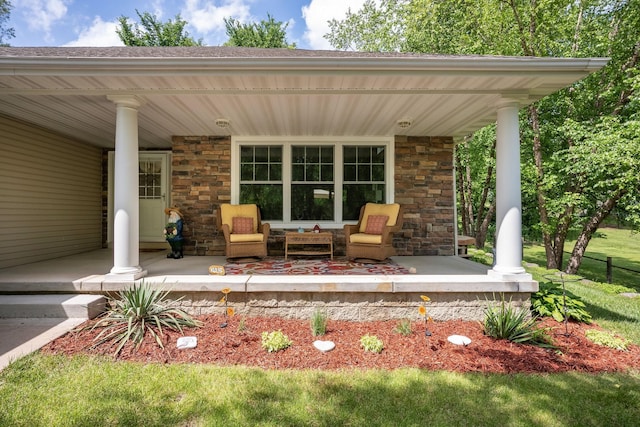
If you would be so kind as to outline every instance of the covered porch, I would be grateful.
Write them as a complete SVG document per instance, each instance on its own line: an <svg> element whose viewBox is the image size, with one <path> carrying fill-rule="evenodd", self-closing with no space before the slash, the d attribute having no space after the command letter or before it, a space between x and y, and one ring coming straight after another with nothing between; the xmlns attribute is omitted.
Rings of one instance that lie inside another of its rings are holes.
<svg viewBox="0 0 640 427"><path fill-rule="evenodd" d="M192 48L0 48L0 140L7 154L0 158L0 186L7 208L0 210L0 292L25 293L45 292L98 293L117 291L140 281L166 286L188 311L199 314L217 310L221 288L231 288L231 301L239 314L308 318L317 307L325 308L331 317L355 320L410 317L424 294L432 299L430 314L434 319L479 318L485 305L501 292L515 304L526 304L538 285L521 266L520 109L592 73L606 64L603 58L545 58L457 56L212 47ZM369 201L401 204L404 208L403 227L394 240L398 263L415 267L418 274L351 276L208 276L208 265L224 263L218 252L168 261L164 252L140 252L142 242L166 243L160 232L166 220L163 208L180 207L189 226L185 236L195 250L199 242L220 240L215 225L215 209L222 203L248 203L253 189L266 201L278 201L266 218L274 230L320 227L339 234L344 224L356 221L350 210ZM491 270L455 256L458 250L454 161L455 141L492 122L497 124L496 169L496 258ZM335 193L328 211L319 214L296 210L308 189ZM162 153L158 181L141 166ZM328 175L296 172L325 168ZM325 147L328 159L310 154ZM268 148L268 157L257 155ZM267 190L278 189L277 197Z"/></svg>
<svg viewBox="0 0 640 427"><path fill-rule="evenodd" d="M146 274L143 280L115 282L106 278L106 274L95 274L107 271L113 261L113 249L103 249L15 267L0 269L0 293L38 294L42 293L91 294L106 294L128 288L134 283L150 283L171 291L171 298L182 298L181 307L195 315L223 312L224 308L218 303L223 287L231 288L229 300L238 315L255 316L277 316L308 319L316 309L324 309L331 318L357 321L414 318L421 294L431 297L429 313L435 320L460 319L480 320L488 300L494 300L495 294L503 293L517 305L528 304L531 292L537 291L537 282L529 280L508 280L490 275L488 267L457 256L437 257L405 256L393 257L394 262L409 269L415 267L416 274L391 275L209 275L209 265L225 265L225 257L187 255L181 260L166 259L167 251L139 252L140 260Z"/></svg>

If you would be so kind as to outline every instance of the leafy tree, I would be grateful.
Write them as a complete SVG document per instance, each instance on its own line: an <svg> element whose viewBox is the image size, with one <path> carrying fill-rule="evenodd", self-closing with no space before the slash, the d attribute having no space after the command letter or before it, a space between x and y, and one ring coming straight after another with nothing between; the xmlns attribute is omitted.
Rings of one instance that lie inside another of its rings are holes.
<svg viewBox="0 0 640 427"><path fill-rule="evenodd" d="M230 39L224 44L227 46L235 46L265 48L285 48L296 49L295 43L289 44L286 38L286 30L289 24L277 21L269 14L267 20L263 20L258 23L243 24L233 18L224 19L226 29L226 33Z"/></svg>
<svg viewBox="0 0 640 427"><path fill-rule="evenodd" d="M188 22L181 19L180 15L176 15L175 21L169 20L164 23L160 21L158 17L147 12L141 13L136 9L142 28L136 23L131 23L128 17L122 16L118 18L119 25L116 31L119 37L126 46L202 46L202 40L194 40L184 28Z"/></svg>
<svg viewBox="0 0 640 427"><path fill-rule="evenodd" d="M5 26L10 18L10 13L13 6L9 0L0 0L0 46L8 46L4 39L9 39L15 37L15 32L14 28Z"/></svg>
<svg viewBox="0 0 640 427"><path fill-rule="evenodd" d="M378 4L369 0L360 11L348 13L344 21L331 21L327 38L336 48L375 51L402 51L453 54L481 54L574 57L607 56L613 58L605 69L568 88L533 104L521 112L521 138L523 162L523 224L525 233L541 236L547 253L547 268L561 268L564 246L569 232L575 230L580 234L566 270L575 273L591 236L606 217L615 209L638 229L638 183L632 178L639 165L624 157L637 155L631 148L638 145L633 132L637 131L638 109L640 38L640 0L464 0L383 0ZM463 232L476 236L476 243L481 247L488 232L487 218L492 216L493 166L489 157L494 143L490 131L484 129L468 137L457 149L458 184Z"/></svg>

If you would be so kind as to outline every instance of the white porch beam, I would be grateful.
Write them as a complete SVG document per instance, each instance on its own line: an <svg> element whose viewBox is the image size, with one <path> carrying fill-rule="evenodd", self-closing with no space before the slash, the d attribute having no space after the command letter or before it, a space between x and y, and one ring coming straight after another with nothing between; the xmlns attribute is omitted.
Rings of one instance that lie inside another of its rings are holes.
<svg viewBox="0 0 640 427"><path fill-rule="evenodd" d="M519 122L518 113L520 105L517 99L503 99L499 104L497 110L496 180L496 241L495 264L489 274L505 278L511 276L515 279L531 279L522 266L522 218Z"/></svg>
<svg viewBox="0 0 640 427"><path fill-rule="evenodd" d="M114 265L109 274L106 275L106 281L136 280L147 274L139 265L139 205L138 172L139 165L138 154L138 109L142 104L135 96L107 96L108 99L116 104L116 123L114 177L114 238L113 243Z"/></svg>

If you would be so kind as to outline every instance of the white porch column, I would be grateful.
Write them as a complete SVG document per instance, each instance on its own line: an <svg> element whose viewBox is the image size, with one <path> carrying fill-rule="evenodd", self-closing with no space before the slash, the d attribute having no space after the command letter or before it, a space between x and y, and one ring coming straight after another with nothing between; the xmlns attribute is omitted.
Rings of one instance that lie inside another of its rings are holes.
<svg viewBox="0 0 640 427"><path fill-rule="evenodd" d="M138 109L142 103L133 96L110 96L107 98L116 104L116 126L114 172L114 239L113 243L114 265L110 272L106 277L107 281L135 280L145 275L139 264L139 204L138 171L139 166L138 155Z"/></svg>
<svg viewBox="0 0 640 427"><path fill-rule="evenodd" d="M525 271L522 265L522 228L521 195L520 148L518 112L520 104L515 100L504 100L499 104L497 113L496 181L496 240L495 265L489 273L503 277L511 275L525 275Z"/></svg>

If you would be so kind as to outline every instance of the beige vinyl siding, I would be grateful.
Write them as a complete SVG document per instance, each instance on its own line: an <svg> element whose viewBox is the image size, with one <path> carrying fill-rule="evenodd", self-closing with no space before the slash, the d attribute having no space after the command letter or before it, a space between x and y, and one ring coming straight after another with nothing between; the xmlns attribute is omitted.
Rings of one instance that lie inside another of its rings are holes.
<svg viewBox="0 0 640 427"><path fill-rule="evenodd" d="M100 248L102 244L101 227L101 149L0 115L0 220L0 268L24 264L83 252Z"/></svg>

